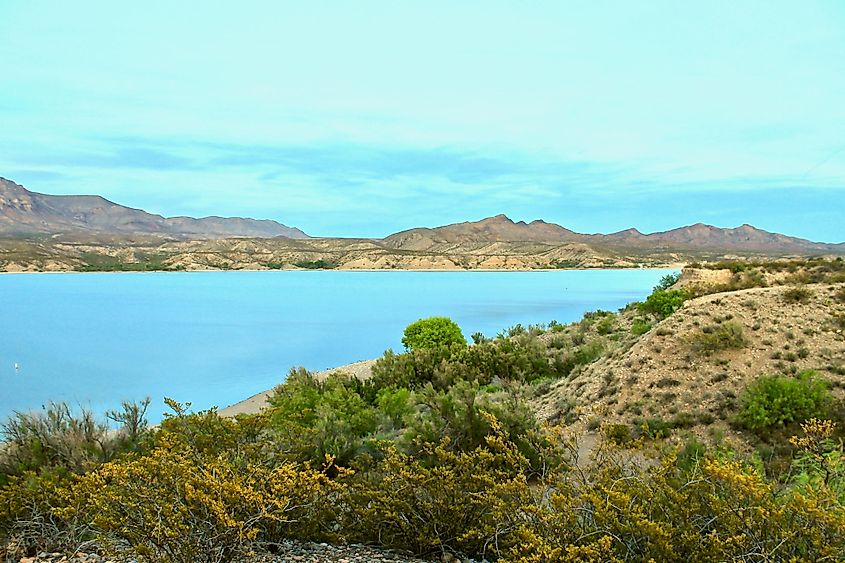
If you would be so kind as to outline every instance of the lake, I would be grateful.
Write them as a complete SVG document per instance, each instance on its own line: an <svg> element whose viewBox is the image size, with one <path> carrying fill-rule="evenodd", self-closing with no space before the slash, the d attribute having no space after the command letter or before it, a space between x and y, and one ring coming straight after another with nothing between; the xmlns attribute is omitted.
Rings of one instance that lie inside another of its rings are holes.
<svg viewBox="0 0 845 563"><path fill-rule="evenodd" d="M3 303L0 330L0 420L14 412L38 408L52 400L87 406L99 413L119 406L121 400L151 397L150 419L156 423L164 413L163 397L192 402L193 408L224 407L280 383L293 365L319 370L379 356L388 348L399 350L403 328L419 318L443 315L457 321L467 338L477 331L491 337L511 325L577 321L586 310L614 310L648 295L661 277L675 270L574 270L523 272L403 272L295 271L158 273L28 274L0 275L0 297Z"/></svg>

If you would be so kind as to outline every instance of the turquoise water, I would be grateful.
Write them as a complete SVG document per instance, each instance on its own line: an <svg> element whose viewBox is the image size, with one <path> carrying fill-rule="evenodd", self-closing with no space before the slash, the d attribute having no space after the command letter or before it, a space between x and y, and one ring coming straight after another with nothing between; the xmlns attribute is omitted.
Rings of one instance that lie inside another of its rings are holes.
<svg viewBox="0 0 845 563"><path fill-rule="evenodd" d="M13 412L38 408L50 400L88 406L98 412L119 406L121 400L152 396L151 420L158 421L165 410L162 399L166 396L192 403L194 408L224 407L280 383L293 365L319 370L381 355L386 348L400 349L403 327L422 317L441 315L452 317L468 336L476 331L491 336L512 325L576 321L585 311L599 309L615 310L633 300L642 299L668 270L590 270L534 272L363 272L309 271L32 275L0 275L0 420Z"/></svg>

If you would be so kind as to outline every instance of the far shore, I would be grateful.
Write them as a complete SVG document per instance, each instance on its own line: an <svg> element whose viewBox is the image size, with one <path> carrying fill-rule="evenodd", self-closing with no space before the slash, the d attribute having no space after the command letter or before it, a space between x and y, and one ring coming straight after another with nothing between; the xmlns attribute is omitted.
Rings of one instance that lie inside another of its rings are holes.
<svg viewBox="0 0 845 563"><path fill-rule="evenodd" d="M645 266L616 267L556 268L527 268L523 269L499 268L480 268L458 269L436 268L425 269L409 268L375 268L371 269L359 268L346 268L317 269L295 268L269 269L214 269L172 270L105 270L87 271L67 270L45 271L0 271L0 275L9 274L13 275L32 274L158 274L165 273L172 274L218 272L363 272L442 272L446 273L465 272L544 272L567 271L616 270L651 270L680 269L685 267L688 263L676 263L663 265Z"/></svg>

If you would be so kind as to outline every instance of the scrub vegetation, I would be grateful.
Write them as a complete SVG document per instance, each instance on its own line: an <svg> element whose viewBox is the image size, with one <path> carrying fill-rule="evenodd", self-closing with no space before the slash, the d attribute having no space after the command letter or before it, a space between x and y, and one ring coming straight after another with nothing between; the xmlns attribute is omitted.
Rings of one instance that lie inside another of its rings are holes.
<svg viewBox="0 0 845 563"><path fill-rule="evenodd" d="M573 324L515 325L492 338L476 333L470 346L450 319L427 319L408 326L404 352L385 351L365 380L338 372L324 378L298 368L272 393L265 411L232 419L167 400L172 412L154 429L144 422L145 405L126 404L111 416L116 432L87 412L76 413L61 404L10 419L3 427L6 442L0 454L0 536L6 559L94 544L111 553L157 562L230 561L246 553L290 539L376 545L426 557L462 556L506 562L610 561L845 560L845 462L842 438L842 373L827 340L842 342L830 319L840 314L842 285L817 283L798 301L786 296L787 287L729 296L679 288L673 278L661 283L649 299L616 312L594 311ZM786 319L782 311L766 311L769 302L796 312L816 306L817 324L752 327L764 312ZM764 340L772 342L765 365L783 364L783 370L767 371L742 363ZM689 371L664 369L670 359ZM709 386L693 387L704 376Z"/></svg>

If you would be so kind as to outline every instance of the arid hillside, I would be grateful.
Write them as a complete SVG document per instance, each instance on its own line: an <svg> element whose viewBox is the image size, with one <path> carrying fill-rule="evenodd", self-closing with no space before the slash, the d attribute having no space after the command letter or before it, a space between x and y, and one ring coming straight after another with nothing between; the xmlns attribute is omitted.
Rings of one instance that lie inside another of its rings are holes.
<svg viewBox="0 0 845 563"><path fill-rule="evenodd" d="M812 369L838 399L845 399L845 282L791 284L722 291L689 299L664 320L655 320L635 305L616 315L593 315L561 332L542 335L551 346L556 338L600 341L598 359L550 385L548 392L536 401L538 415L543 419L571 424L577 429L593 431L616 423L661 430L692 429L704 439L735 430L744 392L761 376L794 376ZM730 270L687 270L675 288L687 286L692 291L714 291L736 277ZM758 269L753 277L768 285L808 276L807 272L774 271L763 275ZM826 275L826 281L842 280L842 272ZM638 337L631 332L644 332ZM701 285L707 279L711 285Z"/></svg>
<svg viewBox="0 0 845 563"><path fill-rule="evenodd" d="M0 240L0 271L109 271L192 270L362 269L453 270L474 269L521 270L566 268L649 267L672 266L682 262L682 256L674 253L649 255L624 254L597 249L578 243L526 243L512 242L470 243L423 251L393 249L373 239L229 239L194 241L159 241L148 237L114 238L107 243L87 241L65 237L32 237Z"/></svg>

